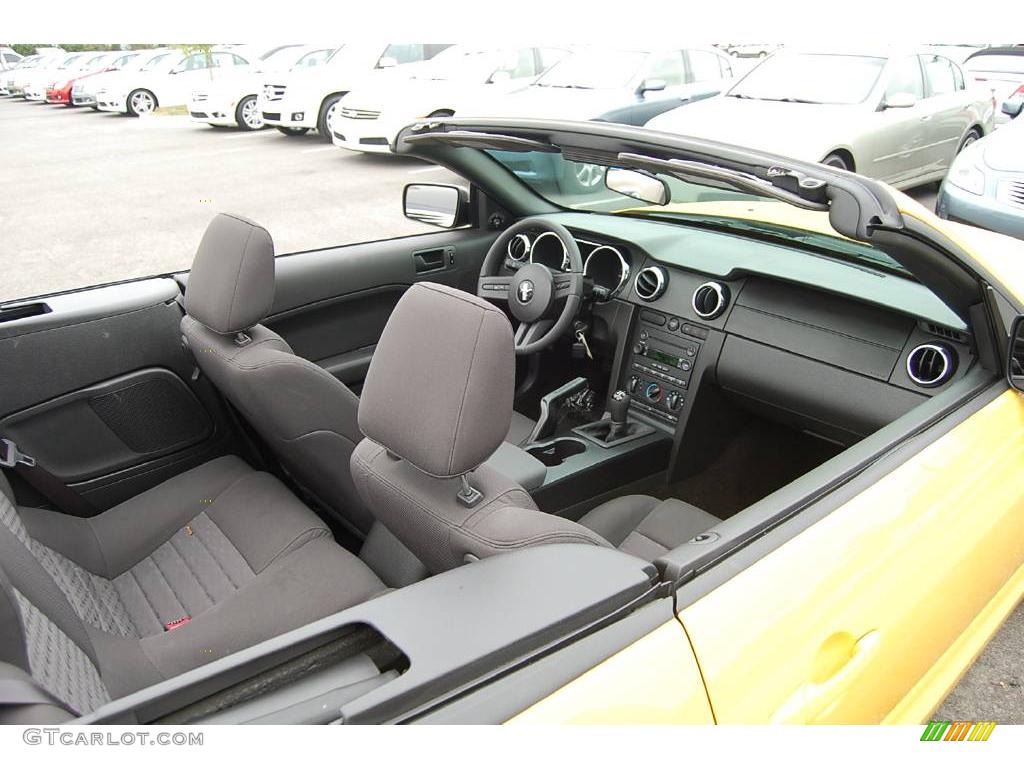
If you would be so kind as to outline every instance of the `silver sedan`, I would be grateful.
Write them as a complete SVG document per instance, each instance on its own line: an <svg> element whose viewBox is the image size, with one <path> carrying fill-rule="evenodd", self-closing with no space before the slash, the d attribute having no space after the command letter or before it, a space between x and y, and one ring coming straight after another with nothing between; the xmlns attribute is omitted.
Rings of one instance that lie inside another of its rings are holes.
<svg viewBox="0 0 1024 768"><path fill-rule="evenodd" d="M905 188L943 179L958 151L991 132L995 108L991 93L967 80L960 66L943 56L923 48L842 53L784 50L766 59L722 95L662 114L646 124L651 129L727 142L798 159L819 162L857 172Z"/></svg>

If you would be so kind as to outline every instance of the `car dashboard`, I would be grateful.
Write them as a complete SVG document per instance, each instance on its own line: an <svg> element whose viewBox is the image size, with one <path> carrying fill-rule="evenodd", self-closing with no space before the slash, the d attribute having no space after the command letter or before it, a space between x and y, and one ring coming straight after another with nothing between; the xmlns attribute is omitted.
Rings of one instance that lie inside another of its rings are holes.
<svg viewBox="0 0 1024 768"><path fill-rule="evenodd" d="M593 281L595 326L605 317L621 317L611 306L628 305L628 321L610 320L607 336L615 359L610 385L632 394L632 412L681 435L702 389L715 388L744 407L840 445L851 445L952 385L975 363L973 344L965 324L928 289L908 278L798 246L673 223L601 214L567 213L549 217L567 227L580 246L586 276ZM507 268L532 260L559 271L568 267L563 245L553 233L539 231L510 242Z"/></svg>

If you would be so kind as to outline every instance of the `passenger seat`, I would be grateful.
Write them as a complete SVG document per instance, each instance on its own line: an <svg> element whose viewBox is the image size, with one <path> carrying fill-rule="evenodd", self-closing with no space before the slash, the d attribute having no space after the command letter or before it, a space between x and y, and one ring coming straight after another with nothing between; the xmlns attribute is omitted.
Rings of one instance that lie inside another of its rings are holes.
<svg viewBox="0 0 1024 768"><path fill-rule="evenodd" d="M201 465L90 519L45 510L16 507L10 486L0 474L0 722L57 722L93 711L110 700L157 683L366 600L385 590L385 586L365 564L334 542L325 524L272 475L255 471L237 457L225 456ZM39 690L39 702L4 706L4 685Z"/></svg>

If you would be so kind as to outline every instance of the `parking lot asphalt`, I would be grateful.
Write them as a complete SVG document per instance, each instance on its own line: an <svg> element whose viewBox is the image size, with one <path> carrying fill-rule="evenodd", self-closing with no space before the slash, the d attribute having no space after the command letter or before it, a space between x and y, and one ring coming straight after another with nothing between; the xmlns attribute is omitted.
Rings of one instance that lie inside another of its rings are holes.
<svg viewBox="0 0 1024 768"><path fill-rule="evenodd" d="M187 117L159 115L137 118L0 97L0 227L3 243L0 301L188 268L206 224L217 211L235 212L256 220L272 232L279 254L429 231L431 227L404 219L401 210L402 188L409 181L453 181L454 174L413 159L352 153L320 141L315 135L289 138L274 130L249 133L194 124Z"/></svg>
<svg viewBox="0 0 1024 768"><path fill-rule="evenodd" d="M452 181L454 174L413 159L352 154L320 141L317 136L287 137L274 130L248 133L193 124L185 117L156 115L141 119L0 98L0 301L188 268L206 224L216 211L234 211L260 222L272 232L279 253L401 236L431 229L401 216L402 186L413 181ZM1024 694L1019 664L1024 643L1024 609L1018 608L937 713L945 719L994 720L1005 723L1024 723ZM908 192L928 208L934 207L937 184Z"/></svg>

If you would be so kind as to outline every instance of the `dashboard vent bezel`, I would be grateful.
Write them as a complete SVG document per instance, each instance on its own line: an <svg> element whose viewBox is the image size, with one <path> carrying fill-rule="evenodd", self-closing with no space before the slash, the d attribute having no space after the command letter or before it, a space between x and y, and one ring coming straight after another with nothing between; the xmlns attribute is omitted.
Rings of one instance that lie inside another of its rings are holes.
<svg viewBox="0 0 1024 768"><path fill-rule="evenodd" d="M691 306L696 315L705 320L711 320L720 316L728 306L730 297L728 287L716 281L708 281L698 286L694 291L691 297ZM713 308L709 310L703 300L704 296L714 296L715 302Z"/></svg>
<svg viewBox="0 0 1024 768"><path fill-rule="evenodd" d="M668 281L668 276L664 269L658 266L647 266L639 271L633 281L634 291L639 298L646 302L653 302L663 295L667 287ZM654 275L652 287L650 275Z"/></svg>
<svg viewBox="0 0 1024 768"><path fill-rule="evenodd" d="M531 253L532 244L529 236L523 233L520 233L509 239L506 248L506 252L509 259L516 263L525 263L528 259ZM517 257L514 253L514 247L517 243L523 249L521 256Z"/></svg>
<svg viewBox="0 0 1024 768"><path fill-rule="evenodd" d="M958 365L958 356L955 350L947 344L936 342L925 342L914 347L908 355L905 363L907 375L913 383L920 387L929 389L941 386L949 381L955 373ZM937 361L941 363L941 373L935 374L933 367ZM927 375L922 374L922 364L927 365L930 369Z"/></svg>

